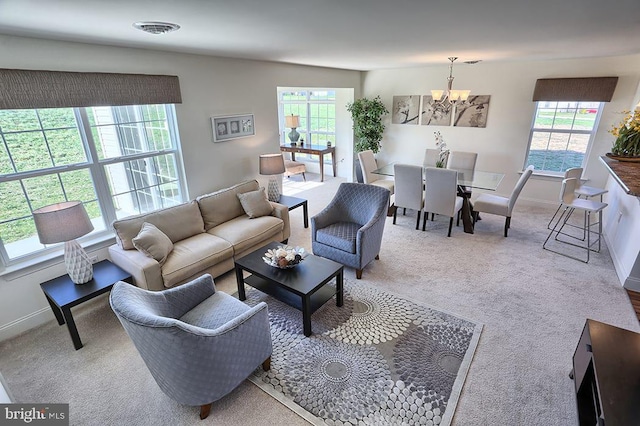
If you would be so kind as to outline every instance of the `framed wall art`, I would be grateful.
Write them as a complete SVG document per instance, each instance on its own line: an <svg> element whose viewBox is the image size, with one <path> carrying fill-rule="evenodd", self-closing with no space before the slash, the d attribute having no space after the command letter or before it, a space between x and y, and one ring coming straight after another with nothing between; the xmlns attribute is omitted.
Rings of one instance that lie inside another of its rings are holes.
<svg viewBox="0 0 640 426"><path fill-rule="evenodd" d="M422 95L421 125L450 126L452 117L452 109L451 104L434 102L431 95Z"/></svg>
<svg viewBox="0 0 640 426"><path fill-rule="evenodd" d="M233 139L242 138L255 135L254 114L244 114L242 115L211 117L212 122L213 136L214 142L221 142Z"/></svg>
<svg viewBox="0 0 640 426"><path fill-rule="evenodd" d="M456 106L455 116L453 125L459 127L469 127L486 128L490 99L491 95L475 95L468 98L467 102Z"/></svg>

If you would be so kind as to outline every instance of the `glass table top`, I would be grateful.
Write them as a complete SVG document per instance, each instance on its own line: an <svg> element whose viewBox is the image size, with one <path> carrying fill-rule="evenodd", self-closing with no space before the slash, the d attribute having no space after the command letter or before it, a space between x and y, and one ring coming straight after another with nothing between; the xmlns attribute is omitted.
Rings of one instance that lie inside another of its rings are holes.
<svg viewBox="0 0 640 426"><path fill-rule="evenodd" d="M502 173L491 172L478 170L460 169L456 169L458 172L458 184L464 186L479 189L496 191L498 187L505 175ZM373 171L372 173L387 176L394 176L394 163L391 163Z"/></svg>

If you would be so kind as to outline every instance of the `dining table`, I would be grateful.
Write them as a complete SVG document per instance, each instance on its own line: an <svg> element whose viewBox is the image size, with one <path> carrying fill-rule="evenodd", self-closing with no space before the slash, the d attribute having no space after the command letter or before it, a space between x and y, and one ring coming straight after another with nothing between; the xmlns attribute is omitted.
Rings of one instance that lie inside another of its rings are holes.
<svg viewBox="0 0 640 426"><path fill-rule="evenodd" d="M459 173L457 181L458 187L458 195L463 198L462 216L464 232L473 234L473 206L464 188L471 188L492 191L496 191L504 177L504 173L479 170L463 169L451 168ZM394 176L394 165L397 163L390 163L373 171L372 173L385 176ZM424 183L428 186L428 182Z"/></svg>

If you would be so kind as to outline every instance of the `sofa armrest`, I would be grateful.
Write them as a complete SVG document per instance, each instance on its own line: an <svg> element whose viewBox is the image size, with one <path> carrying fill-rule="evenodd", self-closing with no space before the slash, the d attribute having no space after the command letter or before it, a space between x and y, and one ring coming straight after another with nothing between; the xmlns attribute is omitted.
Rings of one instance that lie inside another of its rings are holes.
<svg viewBox="0 0 640 426"><path fill-rule="evenodd" d="M287 240L290 236L291 230L290 232L290 227L289 210L287 206L274 202L270 202L274 209L272 215L284 221L283 236L283 240Z"/></svg>
<svg viewBox="0 0 640 426"><path fill-rule="evenodd" d="M115 244L108 248L109 254L111 261L132 275L135 285L141 288L149 290L163 290L165 289L161 271L161 266L157 261L134 249L130 250L122 249L119 245Z"/></svg>

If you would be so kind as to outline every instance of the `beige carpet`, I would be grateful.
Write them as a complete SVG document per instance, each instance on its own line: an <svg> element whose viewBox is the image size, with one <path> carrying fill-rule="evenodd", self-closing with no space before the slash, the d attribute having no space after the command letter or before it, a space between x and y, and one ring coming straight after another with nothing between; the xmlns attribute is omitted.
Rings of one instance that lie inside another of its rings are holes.
<svg viewBox="0 0 640 426"><path fill-rule="evenodd" d="M457 425L577 425L573 383L568 377L573 353L586 317L637 331L640 329L625 292L619 283L606 248L587 265L542 250L548 218L553 214L554 206L541 206L521 200L516 207L509 238L502 238L503 218L487 215L478 223L475 235L463 234L462 227L454 228L451 239L446 237L447 220L429 222L427 232L415 231L415 215L398 216L397 226L387 220L380 259L365 268L362 282L451 313L483 323L484 328L452 422ZM74 316L85 347L78 351L74 350L65 327L58 326L54 319L37 329L0 344L0 368L17 400L24 402L70 402L71 424L156 425L208 424L225 425L305 425L305 421L248 381L231 394L214 404L209 418L200 422L196 409L179 405L162 394L109 307L107 297L103 296L74 309ZM313 174L307 174L308 182L292 177L285 184L287 193L308 198L312 216L329 202L341 179L328 178L323 186ZM290 243L310 248L310 230L302 228L302 212L300 208L291 212L292 232ZM234 276L230 273L215 280L219 289L232 293L236 290ZM346 278L355 281L354 270L346 269Z"/></svg>

